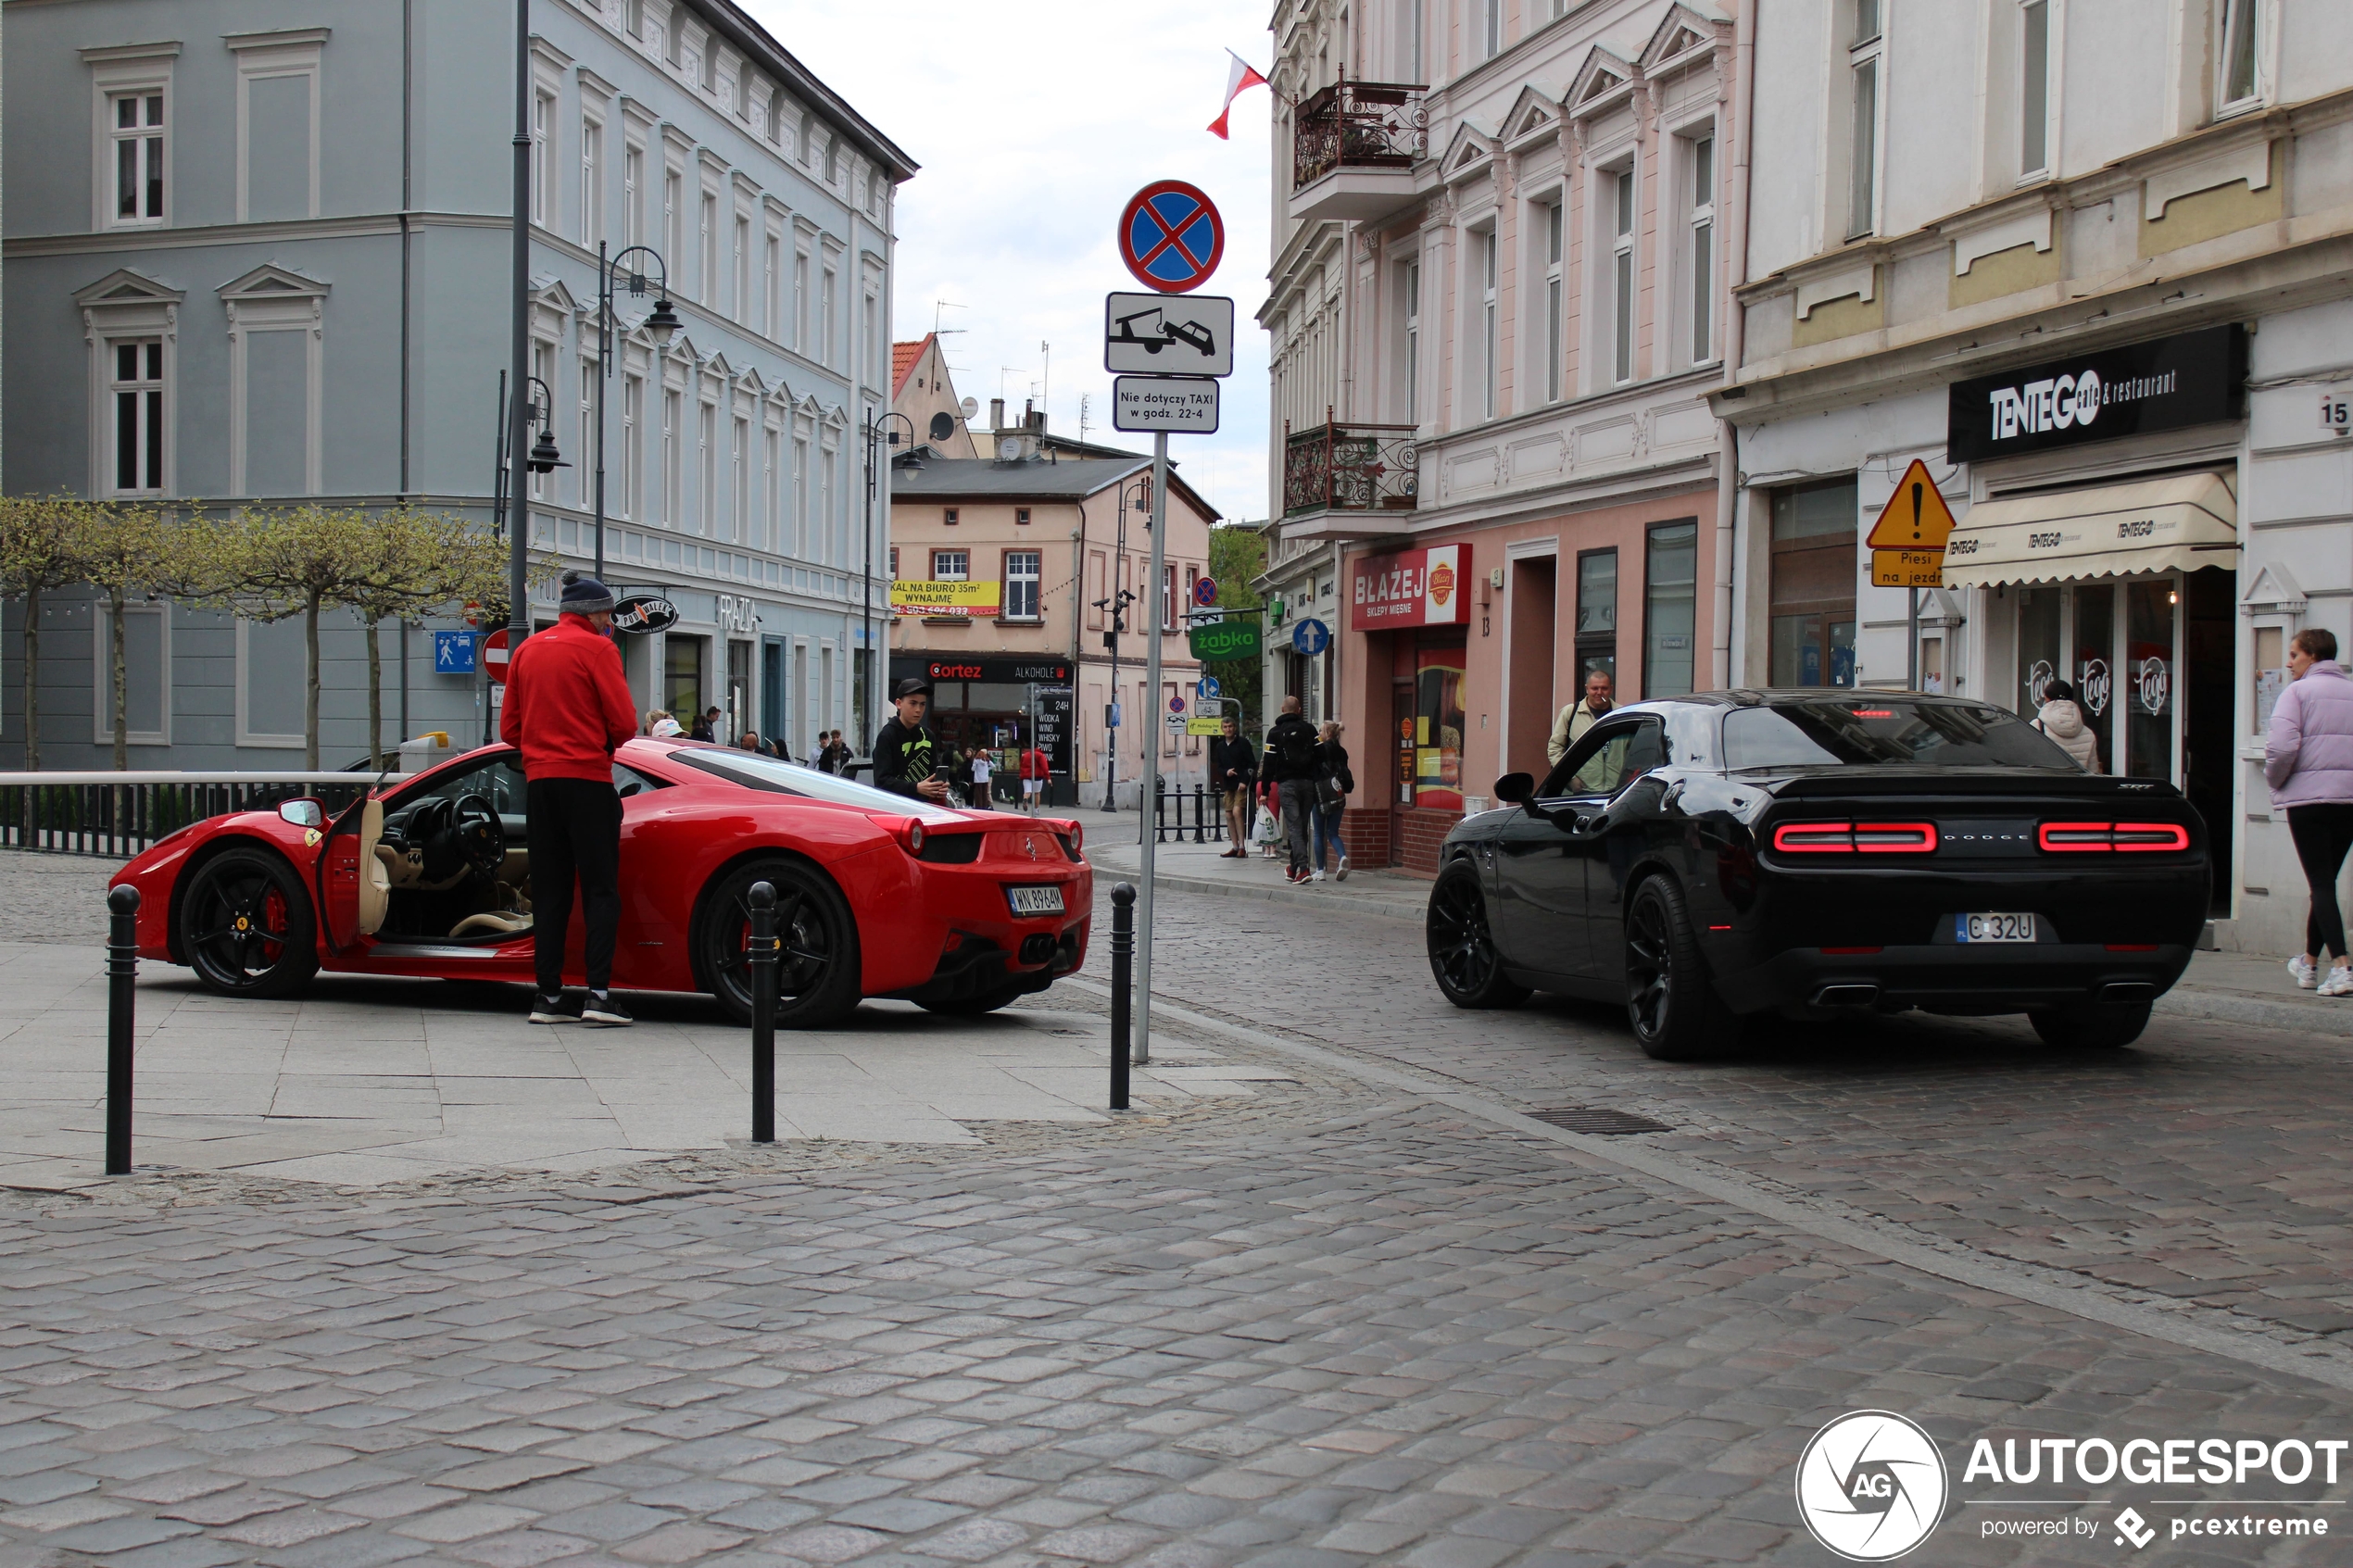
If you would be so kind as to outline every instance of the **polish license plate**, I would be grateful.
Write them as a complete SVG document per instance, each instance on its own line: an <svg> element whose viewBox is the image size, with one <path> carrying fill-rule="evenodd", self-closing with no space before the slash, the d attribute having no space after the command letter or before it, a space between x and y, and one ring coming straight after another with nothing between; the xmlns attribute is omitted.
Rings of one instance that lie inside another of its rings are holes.
<svg viewBox="0 0 2353 1568"><path fill-rule="evenodd" d="M2035 916L2031 913L1988 913L1958 914L1955 916L1955 938L1959 943L2031 943L2036 940Z"/></svg>
<svg viewBox="0 0 2353 1568"><path fill-rule="evenodd" d="M1062 914L1065 909L1063 889L1058 885L1012 886L1007 889L1013 913L1018 916Z"/></svg>

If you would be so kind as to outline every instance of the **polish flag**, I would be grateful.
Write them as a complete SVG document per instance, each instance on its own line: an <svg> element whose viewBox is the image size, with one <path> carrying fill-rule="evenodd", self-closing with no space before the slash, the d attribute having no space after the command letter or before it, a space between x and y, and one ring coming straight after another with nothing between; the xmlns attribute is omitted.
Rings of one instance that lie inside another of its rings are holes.
<svg viewBox="0 0 2353 1568"><path fill-rule="evenodd" d="M1267 79L1228 49L1231 67L1221 112L1206 129L1221 139L1228 139L1228 120L1231 105L1239 94L1250 87L1267 85Z"/></svg>

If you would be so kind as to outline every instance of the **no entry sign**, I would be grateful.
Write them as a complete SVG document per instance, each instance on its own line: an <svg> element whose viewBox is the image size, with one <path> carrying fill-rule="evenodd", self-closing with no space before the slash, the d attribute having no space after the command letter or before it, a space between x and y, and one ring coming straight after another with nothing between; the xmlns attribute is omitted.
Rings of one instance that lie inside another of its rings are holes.
<svg viewBox="0 0 2353 1568"><path fill-rule="evenodd" d="M510 631L502 627L484 639L482 647L482 664L490 680L496 684L503 684L507 679L510 657Z"/></svg>
<svg viewBox="0 0 2353 1568"><path fill-rule="evenodd" d="M1131 197L1120 219L1117 236L1122 260L1139 282L1163 294L1185 294L1205 282L1220 264L1225 239L1222 219L1207 194L1186 182L1168 180L1149 184Z"/></svg>

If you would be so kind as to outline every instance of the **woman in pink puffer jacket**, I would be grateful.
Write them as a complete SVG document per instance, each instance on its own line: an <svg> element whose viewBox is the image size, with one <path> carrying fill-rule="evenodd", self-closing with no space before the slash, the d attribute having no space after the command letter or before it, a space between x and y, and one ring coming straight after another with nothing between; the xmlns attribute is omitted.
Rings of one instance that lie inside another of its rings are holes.
<svg viewBox="0 0 2353 1568"><path fill-rule="evenodd" d="M2353 966L2347 966L2346 933L2335 889L2339 872L2353 843L2353 681L2336 662L2336 638L2326 629L2310 628L2294 637L2287 663L2293 680L2276 700L2266 743L2265 773L2275 807L2283 808L2311 893L2305 952L2287 965L2300 988L2315 987L2319 956L2324 948L2336 960L2317 990L2327 997L2353 995Z"/></svg>

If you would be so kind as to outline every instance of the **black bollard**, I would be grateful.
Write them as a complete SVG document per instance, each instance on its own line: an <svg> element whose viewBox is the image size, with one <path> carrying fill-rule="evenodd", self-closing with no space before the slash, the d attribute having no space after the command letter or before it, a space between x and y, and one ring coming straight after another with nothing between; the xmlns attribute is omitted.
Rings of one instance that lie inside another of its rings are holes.
<svg viewBox="0 0 2353 1568"><path fill-rule="evenodd" d="M1129 1108L1132 960L1134 952L1134 905L1138 895L1133 884L1120 883L1111 891L1114 907L1112 942L1112 1020L1110 1109L1120 1111Z"/></svg>
<svg viewBox="0 0 2353 1568"><path fill-rule="evenodd" d="M749 892L749 936L747 954L748 982L750 987L752 1044L752 1140L756 1145L775 1143L774 1017L777 996L778 945L775 925L776 894L772 884L764 881L754 884Z"/></svg>
<svg viewBox="0 0 2353 1568"><path fill-rule="evenodd" d="M142 898L136 887L123 885L113 888L107 897L111 926L106 953L108 992L107 1101L105 1170L110 1175L130 1173L132 1167L133 1035L137 963L136 914Z"/></svg>

